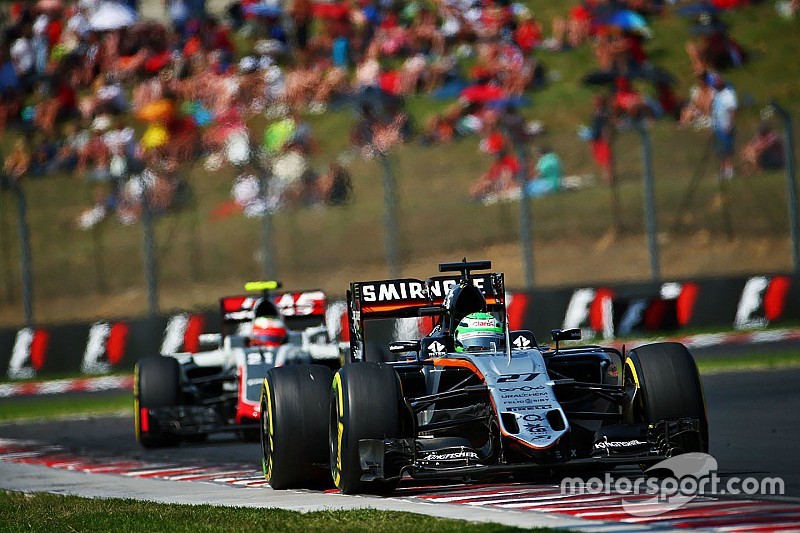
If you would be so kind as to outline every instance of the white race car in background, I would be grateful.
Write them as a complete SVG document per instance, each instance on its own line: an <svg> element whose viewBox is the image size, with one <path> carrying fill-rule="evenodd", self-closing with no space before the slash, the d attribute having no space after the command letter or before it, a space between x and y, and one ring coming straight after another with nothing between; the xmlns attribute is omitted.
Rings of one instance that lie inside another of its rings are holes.
<svg viewBox="0 0 800 533"><path fill-rule="evenodd" d="M261 295L239 295L223 297L220 301L222 332L200 335L200 345L211 350L144 357L136 363L134 389L136 438L144 447L152 447L176 445L182 441L201 441L212 433L235 430L244 440L258 440L261 386L267 371L272 367L305 363L323 364L333 369L340 368L344 346L332 339L335 328L329 328L326 318L327 298L322 291L270 293L281 286L276 281L246 283L245 291L258 291Z"/></svg>

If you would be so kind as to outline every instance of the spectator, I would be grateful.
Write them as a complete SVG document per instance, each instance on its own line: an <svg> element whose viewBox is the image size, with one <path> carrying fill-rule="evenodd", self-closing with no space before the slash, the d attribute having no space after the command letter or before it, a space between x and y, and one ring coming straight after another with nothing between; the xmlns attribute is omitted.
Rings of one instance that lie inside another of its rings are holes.
<svg viewBox="0 0 800 533"><path fill-rule="evenodd" d="M542 196L548 194L558 191L561 187L561 181L563 177L563 166L561 160L551 147L545 145L541 149L540 155L535 166L535 173L525 186L527 196L534 197Z"/></svg>
<svg viewBox="0 0 800 533"><path fill-rule="evenodd" d="M725 82L719 74L711 74L712 86L717 90L712 101L711 126L714 137L716 153L719 159L720 169L720 177L726 179L734 178L734 168L733 161L735 137L735 123L738 100L734 88Z"/></svg>
<svg viewBox="0 0 800 533"><path fill-rule="evenodd" d="M712 22L710 23L719 25L718 31L710 31L703 35L696 41L689 41L686 46L686 51L690 58L695 74L710 70L717 71L740 66L744 63L746 54L740 45L728 32L726 27L720 22Z"/></svg>
<svg viewBox="0 0 800 533"><path fill-rule="evenodd" d="M31 155L24 139L17 139L12 150L5 158L3 168L3 173L11 183L18 183L29 171L31 163Z"/></svg>
<svg viewBox="0 0 800 533"><path fill-rule="evenodd" d="M49 173L54 162L55 156L57 151L57 147L51 134L46 133L40 137L39 142L35 143L29 143L32 147L29 170L32 177L43 177Z"/></svg>
<svg viewBox="0 0 800 533"><path fill-rule="evenodd" d="M740 155L747 167L746 169L748 173L754 172L759 173L764 170L775 170L783 168L784 164L784 148L782 139L779 137L770 124L762 121L759 125L757 134L751 139L746 144L742 150Z"/></svg>
<svg viewBox="0 0 800 533"><path fill-rule="evenodd" d="M30 23L24 23L21 29L19 36L13 43L10 50L11 59L15 69L16 74L24 87L30 87L34 80L34 75L35 53L31 37L32 31Z"/></svg>
<svg viewBox="0 0 800 533"><path fill-rule="evenodd" d="M613 167L612 144L611 139L613 134L612 117L608 97L600 95L595 95L593 102L593 111L592 122L590 130L590 141L594 162L599 169L603 181L607 184L613 183Z"/></svg>
<svg viewBox="0 0 800 533"><path fill-rule="evenodd" d="M340 206L349 202L352 192L352 186L351 177L348 171L339 163L334 162L329 165L327 171L318 179L318 191L320 199L327 205L334 206Z"/></svg>
<svg viewBox="0 0 800 533"><path fill-rule="evenodd" d="M691 88L689 101L684 106L681 111L679 122L681 126L685 127L690 125L698 129L710 127L711 117L711 110L712 104L716 91L709 83L709 74L705 72L696 75L696 84Z"/></svg>
<svg viewBox="0 0 800 533"><path fill-rule="evenodd" d="M553 37L546 44L547 47L554 50L559 50L563 49L565 45L574 48L580 46L589 38L592 24L592 2L588 0L583 0L577 5L570 9L567 20L561 17L554 17L552 24Z"/></svg>
<svg viewBox="0 0 800 533"><path fill-rule="evenodd" d="M483 201L502 195L516 188L517 183L516 178L520 170L520 165L516 158L512 155L504 147L496 152L494 161L488 171L479 178L469 189L469 194L472 199Z"/></svg>
<svg viewBox="0 0 800 533"><path fill-rule="evenodd" d="M543 37L541 25L533 16L529 11L524 11L519 17L520 21L514 33L514 41L525 54L531 53L542 44Z"/></svg>
<svg viewBox="0 0 800 533"><path fill-rule="evenodd" d="M615 118L629 117L635 120L643 118L653 114L640 92L635 89L628 78L621 76L616 79L616 89L612 103L612 111Z"/></svg>

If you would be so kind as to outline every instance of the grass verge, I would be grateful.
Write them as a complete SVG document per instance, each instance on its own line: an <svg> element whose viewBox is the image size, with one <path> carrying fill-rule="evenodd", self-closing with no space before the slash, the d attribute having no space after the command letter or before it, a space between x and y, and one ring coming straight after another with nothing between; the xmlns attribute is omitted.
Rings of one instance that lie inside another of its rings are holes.
<svg viewBox="0 0 800 533"><path fill-rule="evenodd" d="M281 531L292 532L321 531L368 531L372 533L401 531L408 532L501 532L523 531L522 529L496 524L479 524L401 512L393 512L368 509L345 511L341 510L304 513L279 509L263 509L220 507L208 505L189 505L159 504L126 499L93 499L47 494L25 494L3 491L0 495L0 529L9 532L36 531L166 531L170 532L191 531ZM552 531L541 528L527 531Z"/></svg>
<svg viewBox="0 0 800 533"><path fill-rule="evenodd" d="M0 423L22 420L63 418L81 415L98 415L133 411L133 397L130 391L108 393L84 393L61 395L33 396L26 396L10 398L0 401Z"/></svg>
<svg viewBox="0 0 800 533"><path fill-rule="evenodd" d="M743 356L732 358L710 359L697 360L696 363L701 374L708 374L726 372L739 372L755 370L774 370L778 369L800 367L800 353L796 351L787 351L766 354L762 353L758 354L748 354Z"/></svg>

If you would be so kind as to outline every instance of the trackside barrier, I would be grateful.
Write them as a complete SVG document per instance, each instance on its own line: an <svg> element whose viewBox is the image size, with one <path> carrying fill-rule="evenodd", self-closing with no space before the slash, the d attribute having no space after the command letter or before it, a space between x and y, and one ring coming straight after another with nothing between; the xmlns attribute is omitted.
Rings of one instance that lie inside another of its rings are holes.
<svg viewBox="0 0 800 533"><path fill-rule="evenodd" d="M541 342L549 341L549 331L554 328L581 328L585 340L611 341L616 338L658 333L678 334L685 328L711 328L758 329L800 319L800 275L777 274L739 277L674 281L661 283L616 284L548 289L508 293L509 320L513 329L531 329ZM202 313L136 318L123 320L0 329L0 371L5 379L21 379L65 373L103 374L113 370L132 369L137 359L149 354L197 351L200 333L220 331L219 311L215 309ZM429 323L420 319L404 319L379 326L372 338L378 341L416 336L427 333ZM328 323L340 327L345 319L345 307L337 300L328 303ZM332 333L347 332L347 328L333 327Z"/></svg>

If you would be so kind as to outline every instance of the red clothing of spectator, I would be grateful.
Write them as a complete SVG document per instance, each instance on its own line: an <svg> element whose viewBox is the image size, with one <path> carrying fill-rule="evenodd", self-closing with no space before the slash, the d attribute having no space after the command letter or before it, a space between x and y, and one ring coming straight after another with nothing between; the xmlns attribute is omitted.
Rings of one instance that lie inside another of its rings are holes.
<svg viewBox="0 0 800 533"><path fill-rule="evenodd" d="M523 22L514 33L514 40L523 52L529 52L542 42L543 38L540 27L535 20L531 18Z"/></svg>
<svg viewBox="0 0 800 533"><path fill-rule="evenodd" d="M481 151L491 154L498 154L503 148L505 143L505 139L503 135L498 131L493 131L481 144Z"/></svg>
<svg viewBox="0 0 800 533"><path fill-rule="evenodd" d="M178 137L192 132L197 128L191 116L179 116L173 115L167 120L165 125L171 137Z"/></svg>
<svg viewBox="0 0 800 533"><path fill-rule="evenodd" d="M47 27L46 32L48 39L49 44L51 47L58 43L60 40L63 27L63 23L61 19L55 19L49 23Z"/></svg>
<svg viewBox="0 0 800 533"><path fill-rule="evenodd" d="M732 9L740 7L747 4L749 0L713 0L712 3L714 6L720 9Z"/></svg>
<svg viewBox="0 0 800 533"><path fill-rule="evenodd" d="M11 2L9 9L9 17L12 23L18 22L22 16L22 15L25 10L25 4L22 2Z"/></svg>
<svg viewBox="0 0 800 533"><path fill-rule="evenodd" d="M380 28L385 30L389 30L393 29L397 27L399 23L399 18L397 14L392 11L384 16L379 26Z"/></svg>
<svg viewBox="0 0 800 533"><path fill-rule="evenodd" d="M505 8L492 4L490 4L483 9L481 16L481 22L486 29L496 33L510 20L511 16L509 8Z"/></svg>
<svg viewBox="0 0 800 533"><path fill-rule="evenodd" d="M349 8L346 2L336 3L318 2L313 5L312 11L314 18L327 19L346 19L349 15Z"/></svg>
<svg viewBox="0 0 800 533"><path fill-rule="evenodd" d="M569 17L574 20L583 21L591 21L592 17L591 13L583 3L573 7L569 11Z"/></svg>
<svg viewBox="0 0 800 533"><path fill-rule="evenodd" d="M195 35L189 38L184 46L183 51L184 56L188 58L192 57L192 56L203 48L201 38L197 35Z"/></svg>
<svg viewBox="0 0 800 533"><path fill-rule="evenodd" d="M637 35L629 34L625 36L626 45L631 59L638 65L643 65L647 60L647 55L642 44L642 38Z"/></svg>
<svg viewBox="0 0 800 533"><path fill-rule="evenodd" d="M614 109L628 114L635 114L642 103L642 96L633 87L627 78L619 77L616 82L617 90L614 96L613 105Z"/></svg>
<svg viewBox="0 0 800 533"><path fill-rule="evenodd" d="M509 175L512 176L517 176L520 169L520 165L517 159L512 155L505 155L505 156L498 158L491 166L487 173L486 178L492 182L496 182Z"/></svg>
<svg viewBox="0 0 800 533"><path fill-rule="evenodd" d="M665 115L674 116L678 114L680 105L677 96L671 86L667 83L663 83L656 86L656 88L658 101Z"/></svg>
<svg viewBox="0 0 800 533"><path fill-rule="evenodd" d="M390 70L381 74L379 78L379 87L386 92L393 95L399 95L401 92L401 83L400 76L397 70Z"/></svg>
<svg viewBox="0 0 800 533"><path fill-rule="evenodd" d="M500 87L492 84L475 84L477 85L472 85L462 90L459 97L469 102L486 102L503 98L507 96Z"/></svg>
<svg viewBox="0 0 800 533"><path fill-rule="evenodd" d="M77 95L75 89L67 83L61 83L58 87L56 93L56 98L59 103L59 109L60 113L68 113L73 111L76 109L77 101Z"/></svg>
<svg viewBox="0 0 800 533"><path fill-rule="evenodd" d="M232 53L234 52L234 46L233 42L230 37L228 30L225 28L220 27L215 30L212 40L212 48L220 50L224 50L225 52Z"/></svg>
<svg viewBox="0 0 800 533"><path fill-rule="evenodd" d="M149 58L145 61L144 67L145 71L150 74L154 74L158 72L168 64L171 58L171 53L167 50L154 55Z"/></svg>

